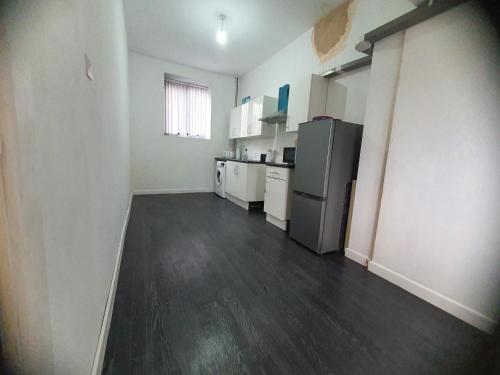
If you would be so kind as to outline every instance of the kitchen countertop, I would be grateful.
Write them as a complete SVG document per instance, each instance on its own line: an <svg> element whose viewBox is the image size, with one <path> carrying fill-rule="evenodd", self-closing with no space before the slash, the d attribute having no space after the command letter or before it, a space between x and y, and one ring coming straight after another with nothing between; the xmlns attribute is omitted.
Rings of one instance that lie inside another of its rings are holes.
<svg viewBox="0 0 500 375"><path fill-rule="evenodd" d="M269 166L284 168L288 168L291 169L295 168L295 164L293 163L276 163L266 162L265 164Z"/></svg>
<svg viewBox="0 0 500 375"><path fill-rule="evenodd" d="M259 164L264 164L270 166L276 167L287 168L291 169L295 168L295 164L284 163L264 162L259 161L255 160L242 160L234 158L219 157L215 157L216 162L217 161L231 161L244 163Z"/></svg>
<svg viewBox="0 0 500 375"><path fill-rule="evenodd" d="M231 161L244 163L255 164L265 164L267 163L256 160L242 160L234 158L219 157L215 157L215 160L218 161Z"/></svg>

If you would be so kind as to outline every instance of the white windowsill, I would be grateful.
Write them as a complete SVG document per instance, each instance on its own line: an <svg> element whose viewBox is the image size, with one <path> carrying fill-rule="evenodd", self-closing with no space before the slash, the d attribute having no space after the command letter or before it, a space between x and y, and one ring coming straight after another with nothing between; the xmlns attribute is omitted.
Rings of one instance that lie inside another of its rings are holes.
<svg viewBox="0 0 500 375"><path fill-rule="evenodd" d="M209 140L212 138L208 138L197 136L184 135L170 134L165 133L162 135L170 137L183 138L192 139L205 140Z"/></svg>

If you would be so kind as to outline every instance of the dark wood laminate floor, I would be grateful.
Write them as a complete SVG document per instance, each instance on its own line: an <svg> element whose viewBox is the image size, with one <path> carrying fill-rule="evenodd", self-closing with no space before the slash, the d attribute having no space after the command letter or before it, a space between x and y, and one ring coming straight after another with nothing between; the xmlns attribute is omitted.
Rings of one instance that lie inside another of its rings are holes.
<svg viewBox="0 0 500 375"><path fill-rule="evenodd" d="M303 248L280 230L266 222L263 213L249 213L213 194L135 196L126 239L105 360L103 374L393 374L454 374L473 358L487 339L487 335L376 276L357 264L337 254L319 256Z"/></svg>

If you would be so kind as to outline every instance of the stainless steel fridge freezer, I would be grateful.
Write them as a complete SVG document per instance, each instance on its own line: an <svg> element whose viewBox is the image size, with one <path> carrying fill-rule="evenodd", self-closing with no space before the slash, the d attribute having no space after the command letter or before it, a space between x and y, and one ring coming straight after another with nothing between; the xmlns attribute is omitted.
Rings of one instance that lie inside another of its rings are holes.
<svg viewBox="0 0 500 375"><path fill-rule="evenodd" d="M349 123L338 120L323 120L300 124L296 152L294 188L290 226L290 236L298 242L320 254L338 250L343 250L350 194L351 184L356 177L363 129L362 125Z"/></svg>

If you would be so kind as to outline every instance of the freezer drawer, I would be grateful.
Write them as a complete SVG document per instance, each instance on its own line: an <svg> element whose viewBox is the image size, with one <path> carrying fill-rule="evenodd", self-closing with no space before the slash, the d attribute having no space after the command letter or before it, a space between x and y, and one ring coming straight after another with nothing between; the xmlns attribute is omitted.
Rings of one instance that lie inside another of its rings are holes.
<svg viewBox="0 0 500 375"><path fill-rule="evenodd" d="M306 195L300 194L294 192L293 197L292 214L290 224L290 236L298 242L316 252L321 253L322 238L325 208L326 206L326 200L315 199Z"/></svg>

